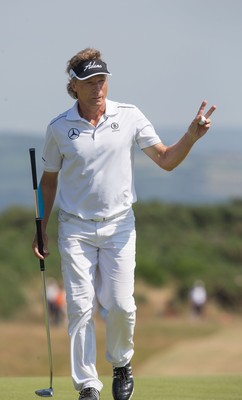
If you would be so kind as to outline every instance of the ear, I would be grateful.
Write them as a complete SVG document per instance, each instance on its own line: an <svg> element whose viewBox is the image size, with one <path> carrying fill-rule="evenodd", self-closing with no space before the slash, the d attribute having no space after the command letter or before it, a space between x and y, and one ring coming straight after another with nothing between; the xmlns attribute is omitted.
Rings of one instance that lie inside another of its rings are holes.
<svg viewBox="0 0 242 400"><path fill-rule="evenodd" d="M77 79L73 78L72 79L70 82L70 86L72 90L76 92L76 80Z"/></svg>

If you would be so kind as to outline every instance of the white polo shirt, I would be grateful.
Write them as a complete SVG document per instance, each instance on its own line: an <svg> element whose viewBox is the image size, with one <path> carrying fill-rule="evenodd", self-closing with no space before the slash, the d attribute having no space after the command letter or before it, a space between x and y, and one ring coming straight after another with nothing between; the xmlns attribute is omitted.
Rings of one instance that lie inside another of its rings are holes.
<svg viewBox="0 0 242 400"><path fill-rule="evenodd" d="M137 200L134 185L134 147L136 143L142 149L161 142L152 125L139 109L133 105L114 102L106 99L106 110L96 127L84 119L80 117L76 102L73 107L57 117L48 125L43 153L44 171L55 172L61 171L59 178L59 207L65 211L85 219L90 219L100 217L110 217L128 209Z"/></svg>

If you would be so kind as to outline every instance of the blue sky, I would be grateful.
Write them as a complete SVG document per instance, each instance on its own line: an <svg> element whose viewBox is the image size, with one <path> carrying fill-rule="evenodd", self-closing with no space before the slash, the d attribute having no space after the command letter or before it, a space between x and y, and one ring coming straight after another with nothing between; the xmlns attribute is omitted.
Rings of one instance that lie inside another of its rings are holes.
<svg viewBox="0 0 242 400"><path fill-rule="evenodd" d="M236 0L145 0L105 0L101 1L61 0L2 0L0 6L0 132L12 130L35 134L44 133L47 125L51 119L71 106L73 101L66 92L67 77L65 71L67 60L80 50L89 46L99 48L113 75L110 79L109 88L109 99L136 104L152 122L162 130L175 127L183 133L195 114L202 100L207 98L209 105L216 104L218 108L213 119L214 126L230 129L241 127L242 69L242 54L241 50L242 36L242 0Z"/></svg>

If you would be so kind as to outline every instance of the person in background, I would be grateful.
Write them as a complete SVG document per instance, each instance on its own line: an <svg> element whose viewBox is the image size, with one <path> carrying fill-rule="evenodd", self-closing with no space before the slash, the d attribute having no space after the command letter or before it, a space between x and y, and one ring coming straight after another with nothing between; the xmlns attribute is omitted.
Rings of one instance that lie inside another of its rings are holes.
<svg viewBox="0 0 242 400"><path fill-rule="evenodd" d="M205 286L203 281L199 280L194 283L194 284L190 292L190 298L192 310L192 314L196 317L201 317L204 311L204 309L207 299L207 294Z"/></svg>
<svg viewBox="0 0 242 400"><path fill-rule="evenodd" d="M44 254L39 253L36 236L32 245L35 255L40 258L48 256L48 238L46 232L48 222L59 184L59 226L58 241L62 264L62 271L66 293L69 324L71 369L72 377L75 388L79 393L79 400L99 400L103 385L96 369L96 344L93 317L96 300L106 311L106 357L113 369L112 393L114 400L129 400L134 392L134 383L131 362L134 352L134 344L133 340L136 317L136 307L134 297L135 246L136 240L135 220L132 205L136 200L134 181L134 150L135 144L162 169L170 171L177 167L185 158L195 143L207 133L211 124L210 117L217 107L213 106L206 111L207 102L203 101L187 131L176 144L167 146L161 140L151 123L135 105L112 101L107 98L109 70L98 49L87 48L75 54L68 62L67 71L69 78L66 90L75 101L73 107L53 119L48 126L43 153L43 172L41 183L44 205L44 216L42 223ZM138 68L147 69L149 65L149 59L139 62Z"/></svg>
<svg viewBox="0 0 242 400"><path fill-rule="evenodd" d="M59 312L56 302L56 299L58 295L59 291L59 286L55 278L48 278L47 282L46 291L46 295L48 308L50 316L50 319L53 324L56 325L59 318L58 314Z"/></svg>
<svg viewBox="0 0 242 400"><path fill-rule="evenodd" d="M51 321L55 326L59 326L61 323L65 321L66 310L65 291L62 284L60 284L53 278L48 278L47 282L46 291L47 303Z"/></svg>

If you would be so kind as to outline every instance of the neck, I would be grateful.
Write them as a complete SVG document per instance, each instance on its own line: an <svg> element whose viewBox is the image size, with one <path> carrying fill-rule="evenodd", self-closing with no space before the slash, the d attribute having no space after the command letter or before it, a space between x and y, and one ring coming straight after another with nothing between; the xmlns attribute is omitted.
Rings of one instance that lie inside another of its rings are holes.
<svg viewBox="0 0 242 400"><path fill-rule="evenodd" d="M105 112L105 104L99 105L101 106L90 107L86 107L78 102L78 111L80 116L85 119L93 125L96 126L98 123L100 119Z"/></svg>

